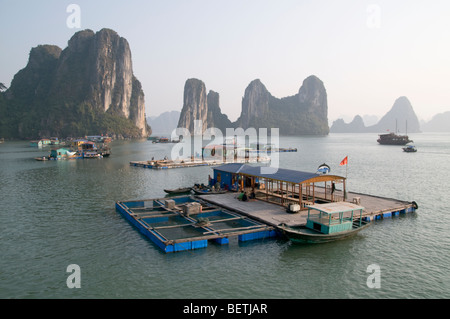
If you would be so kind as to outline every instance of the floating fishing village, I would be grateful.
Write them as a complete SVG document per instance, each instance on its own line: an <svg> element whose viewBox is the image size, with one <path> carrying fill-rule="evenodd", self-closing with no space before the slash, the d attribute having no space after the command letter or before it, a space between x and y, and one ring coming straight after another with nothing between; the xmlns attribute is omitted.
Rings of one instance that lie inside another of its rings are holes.
<svg viewBox="0 0 450 319"><path fill-rule="evenodd" d="M297 148L278 148L271 144L252 143L249 147L238 146L237 142L234 138L221 144L215 144L202 147L201 156L192 156L187 159L178 159L174 160L166 158L158 160L153 159L146 161L131 161L130 165L144 168L155 169L162 169L179 168L199 166L213 166L225 163L231 159L234 163L238 162L243 163L266 163L270 162L269 154L283 152L297 152ZM148 138L154 143L179 143L180 140L173 141L165 137Z"/></svg>
<svg viewBox="0 0 450 319"><path fill-rule="evenodd" d="M34 158L38 161L57 160L69 160L82 159L101 158L109 156L111 153L111 149L109 145L111 141L111 137L95 136L86 136L85 138L75 139L65 141L61 141L55 137L48 139L43 139L32 141L30 142L30 146L40 148L51 147L49 156L38 157Z"/></svg>
<svg viewBox="0 0 450 319"><path fill-rule="evenodd" d="M247 149L234 146L230 148L224 146L204 147L201 158L192 157L188 160L152 160L144 162L130 162L131 166L156 169L183 168L208 165L212 166L212 176L205 177L205 185L181 186L176 189L164 189L168 196L161 198L121 201L115 203L116 210L139 231L146 236L165 253L205 248L210 243L221 245L229 244L231 238L237 238L239 242L277 238L285 239L297 244L325 243L355 235L360 231L371 225L372 221L414 212L418 209L417 203L348 191L346 184L348 178L330 174L330 167L326 164L319 165L317 172L306 172L267 166L271 159L262 152L252 153L256 148ZM270 149L271 153L282 152L290 149ZM339 165L347 165L347 157ZM261 166L257 164L263 162L266 166Z"/></svg>

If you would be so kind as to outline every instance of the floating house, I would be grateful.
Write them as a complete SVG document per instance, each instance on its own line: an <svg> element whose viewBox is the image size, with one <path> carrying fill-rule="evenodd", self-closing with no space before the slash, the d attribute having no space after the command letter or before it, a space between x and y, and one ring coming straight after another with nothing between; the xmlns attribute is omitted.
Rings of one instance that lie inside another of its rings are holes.
<svg viewBox="0 0 450 319"><path fill-rule="evenodd" d="M214 176L210 181L211 185L219 184L223 189L245 191L249 194L253 194L258 199L278 204L287 207L292 204L298 204L301 210L306 210L308 205L316 203L322 203L343 201L346 193L346 178L342 176L304 172L287 169L257 166L253 166L237 163L224 164L214 168ZM338 192L334 191L339 187L344 191Z"/></svg>
<svg viewBox="0 0 450 319"><path fill-rule="evenodd" d="M157 141L158 141L160 137L158 136L149 136L147 139L147 140L156 142Z"/></svg>
<svg viewBox="0 0 450 319"><path fill-rule="evenodd" d="M240 159L250 159L250 150L251 149L239 146L235 144L225 144L221 145L217 144L215 145L208 145L202 148L202 158L209 160L214 159L222 161L228 161ZM252 156L255 158L257 157L254 155Z"/></svg>
<svg viewBox="0 0 450 319"><path fill-rule="evenodd" d="M89 141L100 143L109 143L111 142L111 138L109 136L97 135L94 135L90 136L86 136L86 139Z"/></svg>
<svg viewBox="0 0 450 319"><path fill-rule="evenodd" d="M95 142L90 140L84 139L79 139L72 141L71 145L73 149L77 149L82 158L93 158L109 156L111 154L111 150L106 141L107 141L107 137L101 142ZM91 136L88 138L94 139L97 137L95 136Z"/></svg>
<svg viewBox="0 0 450 319"><path fill-rule="evenodd" d="M83 139L76 139L78 140L74 140L71 142L71 146L74 148L78 148L77 149L83 144L87 142L87 140Z"/></svg>
<svg viewBox="0 0 450 319"><path fill-rule="evenodd" d="M69 149L64 148L60 148L58 149L52 149L50 153L50 158L56 159L60 159L70 157L68 156L73 155L73 153L71 153Z"/></svg>
<svg viewBox="0 0 450 319"><path fill-rule="evenodd" d="M30 142L30 146L37 147L35 146L39 147L48 146L52 144L52 141L49 139L42 139L40 140L34 140Z"/></svg>

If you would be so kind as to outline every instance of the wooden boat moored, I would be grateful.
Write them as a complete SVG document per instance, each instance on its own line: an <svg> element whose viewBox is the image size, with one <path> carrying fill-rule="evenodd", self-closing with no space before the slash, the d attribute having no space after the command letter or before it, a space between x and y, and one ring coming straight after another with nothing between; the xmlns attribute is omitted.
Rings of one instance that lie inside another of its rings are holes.
<svg viewBox="0 0 450 319"><path fill-rule="evenodd" d="M190 192L192 188L190 187L183 187L185 188L169 189L164 189L165 192L169 194L179 194L186 193Z"/></svg>
<svg viewBox="0 0 450 319"><path fill-rule="evenodd" d="M208 187L200 187L196 186L191 189L193 190L195 194L200 195L219 194L223 194L227 192L228 191L224 189L214 190L212 188Z"/></svg>
<svg viewBox="0 0 450 319"><path fill-rule="evenodd" d="M279 230L290 240L294 243L323 243L343 239L354 235L363 229L369 226L370 222L363 220L362 215L363 207L352 203L344 202L332 202L334 203L318 204L308 206L308 216L306 225L302 226L288 226L282 224L278 226ZM357 215L359 210L359 216L354 216Z"/></svg>

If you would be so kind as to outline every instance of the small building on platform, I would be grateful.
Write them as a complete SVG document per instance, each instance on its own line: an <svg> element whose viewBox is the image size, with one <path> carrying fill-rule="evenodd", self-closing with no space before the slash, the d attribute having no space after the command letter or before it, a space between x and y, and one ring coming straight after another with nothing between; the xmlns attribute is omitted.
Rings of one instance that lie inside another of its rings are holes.
<svg viewBox="0 0 450 319"><path fill-rule="evenodd" d="M65 148L59 148L57 149L52 149L50 153L50 156L51 158L60 159L68 156L68 152L70 152L70 150Z"/></svg>
<svg viewBox="0 0 450 319"><path fill-rule="evenodd" d="M341 176L306 172L280 168L276 169L271 167L255 166L237 163L224 164L214 168L214 177L210 179L210 184L215 185L220 184L221 188L237 191L245 191L249 196L261 200L278 204L286 207L292 204L298 204L301 210L306 210L308 205L312 205L316 203L324 203L342 201L345 199L346 189L346 178Z"/></svg>

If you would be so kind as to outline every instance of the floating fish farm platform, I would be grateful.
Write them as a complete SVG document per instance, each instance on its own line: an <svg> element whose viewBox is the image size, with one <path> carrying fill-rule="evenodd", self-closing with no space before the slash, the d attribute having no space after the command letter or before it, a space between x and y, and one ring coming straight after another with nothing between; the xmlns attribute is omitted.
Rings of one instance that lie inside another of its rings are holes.
<svg viewBox="0 0 450 319"><path fill-rule="evenodd" d="M286 152L297 152L297 148L274 148L270 150L251 150L250 153L263 154L277 153L277 152L281 153Z"/></svg>
<svg viewBox="0 0 450 319"><path fill-rule="evenodd" d="M278 168L276 172L264 170L259 167L236 163L229 163L214 168L214 177L209 180L210 184L226 192L218 194L210 193L193 196L189 195L170 198L116 202L116 209L128 220L165 252L172 252L202 248L206 247L210 241L220 244L228 244L230 237L237 236L242 241L286 235L286 227L308 228L323 235L322 226L342 227L338 234L352 231L343 227L352 226L355 220L353 213L357 206L359 225L376 220L413 212L418 208L418 203L346 191L346 178L334 175L304 172ZM309 215L312 209L320 212L319 216ZM225 191L238 187L242 192ZM341 184L342 190L335 187L336 182ZM326 221L321 213L327 214Z"/></svg>
<svg viewBox="0 0 450 319"><path fill-rule="evenodd" d="M184 161L180 160L152 160L148 161L131 161L129 166L133 166L152 169L162 169L181 168L203 166L215 166L222 165L228 162L225 161L217 160L188 160ZM252 157L244 159L235 159L230 162L234 163L266 163L270 162L270 157L266 156L261 156L257 157Z"/></svg>
<svg viewBox="0 0 450 319"><path fill-rule="evenodd" d="M238 237L239 242L265 238L275 237L277 234L274 227L265 224L251 219L247 217L216 206L190 196L182 196L170 198L116 202L116 210L120 213L143 234L153 241L157 246L167 253L180 251L197 249L207 247L210 241L220 245L229 243L229 237Z"/></svg>
<svg viewBox="0 0 450 319"><path fill-rule="evenodd" d="M237 193L229 192L224 194L210 195L189 195L167 198L116 202L116 210L120 213L143 234L155 243L163 252L167 253L204 248L211 242L219 245L228 244L231 237L237 237L240 242L252 240L272 238L281 236L279 225L296 226L306 225L308 211L302 211L295 213L287 212L285 207L257 199L245 202L237 200ZM357 193L348 193L353 196L350 202L364 204L363 218L367 221L377 220L414 212L417 208L417 203Z"/></svg>
<svg viewBox="0 0 450 319"><path fill-rule="evenodd" d="M263 200L254 200L246 202L238 201L236 198L237 194L230 192L229 193L214 195L200 195L199 198L214 205L221 207L225 207L230 210L265 224L276 228L281 224L289 226L302 226L306 225L308 211L304 210L296 213L290 213L286 211L286 207L274 203L270 203ZM368 221L379 220L384 218L388 218L402 214L414 212L418 207L415 202L411 202L358 193L348 193L349 202L365 206L362 214L363 220Z"/></svg>

